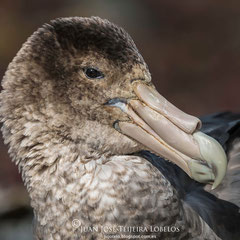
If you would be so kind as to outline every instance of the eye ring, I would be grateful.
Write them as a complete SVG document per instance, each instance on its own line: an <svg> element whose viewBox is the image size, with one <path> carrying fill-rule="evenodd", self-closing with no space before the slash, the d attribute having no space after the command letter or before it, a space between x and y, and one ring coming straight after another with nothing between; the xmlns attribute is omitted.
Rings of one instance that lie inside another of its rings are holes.
<svg viewBox="0 0 240 240"><path fill-rule="evenodd" d="M104 74L96 68L92 67L87 67L83 69L85 76L90 79L99 79L104 78Z"/></svg>

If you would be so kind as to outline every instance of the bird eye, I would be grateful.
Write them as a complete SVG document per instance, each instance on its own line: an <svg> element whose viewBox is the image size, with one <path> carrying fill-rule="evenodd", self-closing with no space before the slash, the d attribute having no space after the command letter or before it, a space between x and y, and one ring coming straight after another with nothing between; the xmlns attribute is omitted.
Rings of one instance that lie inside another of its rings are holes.
<svg viewBox="0 0 240 240"><path fill-rule="evenodd" d="M91 67L87 67L89 68L85 68L84 71L85 74L87 78L94 79L100 79L104 77L103 73L96 69Z"/></svg>

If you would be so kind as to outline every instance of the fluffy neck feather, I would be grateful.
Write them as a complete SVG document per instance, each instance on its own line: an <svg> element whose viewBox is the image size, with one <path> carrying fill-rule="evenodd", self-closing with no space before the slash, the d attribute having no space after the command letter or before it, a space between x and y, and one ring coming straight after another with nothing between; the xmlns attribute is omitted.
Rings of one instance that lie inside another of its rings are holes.
<svg viewBox="0 0 240 240"><path fill-rule="evenodd" d="M173 225L181 229L180 236L197 236L210 231L209 227L205 224L195 212L187 210L182 204L173 188L157 169L144 159L136 156L111 156L108 151L100 153L96 150L96 146L91 148L87 141L77 144L66 138L56 137L42 122L28 122L24 124L18 121L10 120L5 122L3 129L5 142L9 143L11 156L18 165L21 171L31 199L31 204L34 209L37 225L36 232L39 237L48 238L67 238L74 239L74 237L83 235L80 228L73 228L72 219L77 219L86 227L100 224L105 225L142 226L156 225L165 226ZM161 232L157 236L171 238L173 233ZM195 223L188 219L189 214L195 218ZM91 237L92 233L86 232L85 238ZM197 231L189 232L194 225ZM103 233L95 233L99 238ZM121 147L128 147L127 143ZM198 220L202 227L198 227Z"/></svg>

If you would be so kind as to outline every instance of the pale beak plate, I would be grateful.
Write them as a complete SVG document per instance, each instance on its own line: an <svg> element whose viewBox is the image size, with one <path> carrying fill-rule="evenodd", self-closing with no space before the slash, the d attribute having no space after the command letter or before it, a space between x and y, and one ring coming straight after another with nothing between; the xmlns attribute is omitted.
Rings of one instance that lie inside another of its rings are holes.
<svg viewBox="0 0 240 240"><path fill-rule="evenodd" d="M225 152L219 143L214 139L208 136L200 131L201 125L201 121L197 118L183 112L169 102L157 92L155 88L140 82L134 82L134 90L138 99L136 100L131 99L124 101L114 101L109 105L120 108L124 112L129 115L130 121L126 122L118 122L117 129L122 133L136 140L160 156L176 164L186 172L189 176L197 181L205 183L213 183L212 188L216 188L221 182L225 175L227 166L227 160Z"/></svg>

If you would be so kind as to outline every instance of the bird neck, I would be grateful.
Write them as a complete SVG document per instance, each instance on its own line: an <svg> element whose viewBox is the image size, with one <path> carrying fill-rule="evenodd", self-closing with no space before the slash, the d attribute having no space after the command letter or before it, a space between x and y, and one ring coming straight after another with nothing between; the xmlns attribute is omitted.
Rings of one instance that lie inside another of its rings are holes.
<svg viewBox="0 0 240 240"><path fill-rule="evenodd" d="M177 228L182 224L194 224L187 217L195 214L182 208L174 189L159 171L145 159L135 156L110 156L107 152L102 154L82 142L78 145L67 138L58 138L50 132L48 128L38 122L24 124L24 129L10 132L4 127L3 132L10 145L10 154L21 170L24 182L27 187L31 200L31 204L34 209L37 226L37 231L44 232L42 236L46 239L55 238L70 239L75 230L78 237L83 233L73 228L72 221L76 218L86 226L90 226L101 223L108 224L139 226L149 225L149 221L155 225L166 226L173 222ZM181 233L185 234L189 230L184 229ZM13 127L19 126L13 122Z"/></svg>
<svg viewBox="0 0 240 240"><path fill-rule="evenodd" d="M45 152L44 159L45 165L40 164L34 168L28 168L26 164L22 169L25 183L31 199L31 206L33 207L36 221L36 231L46 229L47 233L42 237L45 239L55 238L59 232L59 228L62 228L61 238L67 238L66 234L70 234L74 229L71 223L75 217L79 219L78 214L83 211L89 204L90 199L87 193L88 187L92 186L96 170L100 171L99 168L108 161L107 157L103 155L99 157L97 155L93 156L88 155L86 156L81 155L74 146L69 143L66 148L65 144L60 144L48 146L48 151ZM92 207L89 206L89 212ZM106 175L102 173L103 177Z"/></svg>
<svg viewBox="0 0 240 240"><path fill-rule="evenodd" d="M40 175L28 176L29 181L27 186L31 199L31 204L34 209L37 224L37 231L46 231L45 239L52 237L57 239L59 233L60 238L69 239L73 231L77 231L76 236L81 236L81 229L75 229L71 222L75 219L83 224L84 227L115 225L144 226L148 224L151 219L159 219L156 224L164 224L170 213L161 211L163 206L170 205L175 198L175 194L172 189L163 177L151 164L141 157L131 156L114 156L108 157L102 156L98 159L82 158L74 154L74 151L62 148L62 154L53 165L43 170ZM154 199L158 199L158 203L153 205ZM147 209L144 213L140 206ZM155 187L157 191L152 191ZM149 216L145 216L147 211ZM103 234L99 232L95 234Z"/></svg>

